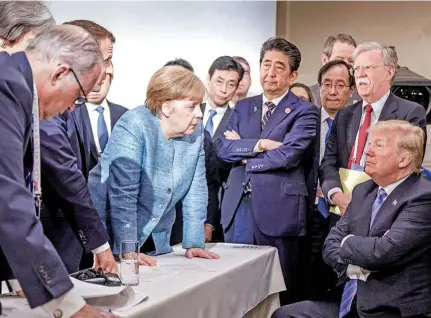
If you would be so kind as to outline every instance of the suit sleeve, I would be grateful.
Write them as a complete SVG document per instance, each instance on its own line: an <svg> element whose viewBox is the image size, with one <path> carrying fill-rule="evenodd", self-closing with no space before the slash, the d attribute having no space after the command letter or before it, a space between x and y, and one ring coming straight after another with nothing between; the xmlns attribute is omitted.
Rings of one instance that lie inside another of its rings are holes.
<svg viewBox="0 0 431 318"><path fill-rule="evenodd" d="M0 85L0 148L4 150L0 157L0 245L10 267L21 285L31 307L34 308L62 295L73 287L66 270L60 258L50 241L45 237L41 223L36 217L34 198L25 185L23 164L25 135L24 133L30 124L26 119L30 119L29 114L25 114L24 108L33 103L31 92L20 83L2 81Z"/></svg>
<svg viewBox="0 0 431 318"><path fill-rule="evenodd" d="M415 106L412 110L407 116L406 120L421 127L424 132L424 151L423 155L424 157L427 143L426 114L425 109L420 105Z"/></svg>
<svg viewBox="0 0 431 318"><path fill-rule="evenodd" d="M347 239L340 250L340 256L344 261L349 262L369 270L380 270L386 267L399 265L400 262L405 262L406 259L411 259L418 255L422 254L424 250L429 248L431 241L431 196L411 200L407 205L400 213L387 234L382 237L367 237L353 236Z"/></svg>
<svg viewBox="0 0 431 318"><path fill-rule="evenodd" d="M193 248L205 248L204 225L207 213L208 197L208 188L204 186L205 184L205 153L203 145L203 140L201 140L202 144L200 150L196 168L194 174L190 187L186 194L182 199L183 209L183 239L182 246L184 249Z"/></svg>
<svg viewBox="0 0 431 318"><path fill-rule="evenodd" d="M282 144L279 148L261 153L252 158L248 158L246 168L248 172L257 172L268 171L282 168L289 169L295 168L300 164L307 149L316 137L316 128L318 116L318 110L316 106L312 105L301 112L296 118L292 128L285 136Z"/></svg>
<svg viewBox="0 0 431 318"><path fill-rule="evenodd" d="M227 162L232 163L239 161L243 159L252 157L256 155L254 148L259 140L260 139L249 139L229 140L225 138L224 133L220 135L220 138L216 142L218 154L219 158ZM229 131L234 130L240 135L239 126L240 115L237 109L234 109L227 125L225 131Z"/></svg>
<svg viewBox="0 0 431 318"><path fill-rule="evenodd" d="M102 158L101 166L102 172L102 178L109 175L108 182L108 193L110 205L110 211L112 227L114 239L114 254L119 255L122 240L137 240L137 208L138 200L141 184L140 182L142 170L142 159L144 148L144 139L142 135L142 123L139 121L135 122L129 116L127 120L120 120L116 125L112 133ZM112 159L109 163L105 159L105 153L110 155Z"/></svg>
<svg viewBox="0 0 431 318"><path fill-rule="evenodd" d="M338 132L337 128L339 124L339 113L337 113L333 123L329 137L325 149L324 156L320 165L319 170L319 176L320 184L326 198L328 197L328 193L331 189L338 188L342 188L340 179L338 171L339 166L338 159L339 156L338 151Z"/></svg>
<svg viewBox="0 0 431 318"><path fill-rule="evenodd" d="M214 226L220 223L219 202L218 195L218 191L220 187L219 172L217 161L217 157L214 145L211 140L211 136L205 131L204 145L205 155L205 159L206 177L208 189L208 195L207 218L204 224L210 224Z"/></svg>
<svg viewBox="0 0 431 318"><path fill-rule="evenodd" d="M86 181L82 173L77 166L77 159L71 147L67 134L65 122L61 117L57 117L50 121L44 120L40 122L41 137L40 141L41 147L41 162L42 172L53 189L56 189L57 195L62 199L61 204L61 209L83 247L86 253L104 244L108 241L108 236L104 227L102 224L98 213L94 207L90 197ZM80 239L83 235L84 240Z"/></svg>

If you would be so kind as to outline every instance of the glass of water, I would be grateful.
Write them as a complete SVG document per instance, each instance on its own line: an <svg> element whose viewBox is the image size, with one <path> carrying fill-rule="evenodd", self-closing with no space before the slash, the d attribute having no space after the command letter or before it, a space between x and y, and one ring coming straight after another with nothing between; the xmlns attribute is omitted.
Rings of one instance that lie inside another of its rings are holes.
<svg viewBox="0 0 431 318"><path fill-rule="evenodd" d="M137 286L139 283L139 246L138 241L131 240L121 241L120 260L121 260L120 269L120 277L123 285L128 286Z"/></svg>

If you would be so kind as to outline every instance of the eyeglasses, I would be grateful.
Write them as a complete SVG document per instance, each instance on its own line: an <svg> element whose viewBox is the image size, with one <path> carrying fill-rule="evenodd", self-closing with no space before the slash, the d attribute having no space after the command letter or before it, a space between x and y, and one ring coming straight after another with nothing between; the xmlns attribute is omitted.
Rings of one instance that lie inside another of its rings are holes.
<svg viewBox="0 0 431 318"><path fill-rule="evenodd" d="M336 91L340 92L341 91L342 91L348 87L350 87L346 85L341 83L335 84L327 83L323 83L322 86L323 90L326 91L330 91L332 87L335 87Z"/></svg>
<svg viewBox="0 0 431 318"><path fill-rule="evenodd" d="M71 276L79 280L95 284L107 286L121 286L121 280L118 275L114 274L108 273L105 274L102 269L103 268L99 268L97 271L94 269L88 269L80 271L74 274L71 274Z"/></svg>
<svg viewBox="0 0 431 318"><path fill-rule="evenodd" d="M359 72L361 68L364 72L364 73L368 73L373 70L377 68L382 67L389 66L387 65L377 65L379 66L371 65L365 65L361 66L358 65L354 66L350 69L352 77L356 72Z"/></svg>
<svg viewBox="0 0 431 318"><path fill-rule="evenodd" d="M87 97L81 84L76 74L73 69L70 68L70 70L74 76L80 88L82 93L83 93L84 97L82 97L82 96L76 99L74 103L75 105L79 105L87 103L88 101Z"/></svg>

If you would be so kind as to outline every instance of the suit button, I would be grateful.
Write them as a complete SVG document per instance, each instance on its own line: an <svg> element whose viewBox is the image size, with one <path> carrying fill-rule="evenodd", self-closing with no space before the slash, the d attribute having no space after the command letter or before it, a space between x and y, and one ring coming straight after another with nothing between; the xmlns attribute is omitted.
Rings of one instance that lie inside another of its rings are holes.
<svg viewBox="0 0 431 318"><path fill-rule="evenodd" d="M244 183L243 181L242 186L245 186L245 182Z"/></svg>
<svg viewBox="0 0 431 318"><path fill-rule="evenodd" d="M151 222L152 221L153 222L157 222L157 218L152 218Z"/></svg>
<svg viewBox="0 0 431 318"><path fill-rule="evenodd" d="M171 194L172 191L171 188L168 188L167 191L168 194Z"/></svg>
<svg viewBox="0 0 431 318"><path fill-rule="evenodd" d="M60 309L56 309L54 312L54 317L57 318L61 318L63 314L61 310Z"/></svg>
<svg viewBox="0 0 431 318"><path fill-rule="evenodd" d="M161 209L164 209L166 207L163 205L159 205L160 210Z"/></svg>

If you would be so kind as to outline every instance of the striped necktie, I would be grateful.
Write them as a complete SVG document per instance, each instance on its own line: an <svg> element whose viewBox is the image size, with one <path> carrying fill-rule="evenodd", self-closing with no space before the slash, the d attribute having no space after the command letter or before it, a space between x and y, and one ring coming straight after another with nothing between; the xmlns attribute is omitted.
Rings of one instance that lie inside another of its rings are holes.
<svg viewBox="0 0 431 318"><path fill-rule="evenodd" d="M268 108L268 109L264 115L262 121L261 126L262 124L262 130L263 130L272 114L274 109L275 109L276 105L270 101L268 101L264 103Z"/></svg>

